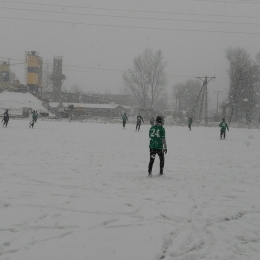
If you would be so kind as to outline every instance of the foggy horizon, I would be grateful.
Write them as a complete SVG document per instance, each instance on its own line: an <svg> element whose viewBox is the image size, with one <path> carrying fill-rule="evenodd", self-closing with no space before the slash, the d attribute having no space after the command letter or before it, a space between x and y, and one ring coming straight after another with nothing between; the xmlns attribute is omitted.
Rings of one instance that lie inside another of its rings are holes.
<svg viewBox="0 0 260 260"><path fill-rule="evenodd" d="M166 69L167 81L166 91L171 95L173 85L184 82L195 77L216 76L215 80L208 85L210 103L214 108L216 100L213 91L220 90L225 91L219 96L220 102L227 98L229 86L229 80L227 71L229 64L225 56L225 51L229 46L245 48L253 59L259 50L258 46L259 40L259 2L194 0L180 1L138 1L76 1L41 1L15 1L0 1L1 11L1 48L0 61L6 61L10 58L11 69L22 83L24 83L24 64L18 64L24 61L25 51L38 51L44 62L52 62L54 56L63 56L63 73L67 77L62 86L68 90L74 85L78 85L84 92L105 93L119 93L123 86L122 73L133 66L133 58L142 53L147 47L154 51L161 50L167 65Z"/></svg>

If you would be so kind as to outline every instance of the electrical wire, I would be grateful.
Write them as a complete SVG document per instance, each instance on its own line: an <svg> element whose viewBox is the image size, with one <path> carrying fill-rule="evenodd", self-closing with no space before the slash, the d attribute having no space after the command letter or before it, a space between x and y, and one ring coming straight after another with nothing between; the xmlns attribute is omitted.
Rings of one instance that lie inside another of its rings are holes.
<svg viewBox="0 0 260 260"><path fill-rule="evenodd" d="M256 5L260 4L260 1L234 1L218 0L193 0L196 2L202 2L217 3L221 3L236 4L252 4Z"/></svg>
<svg viewBox="0 0 260 260"><path fill-rule="evenodd" d="M232 31L226 31L210 30L190 29L167 28L157 27L136 26L124 25L103 24L90 23L78 22L56 21L54 20L49 20L33 19L27 18L7 17L0 17L0 19L6 19L17 20L30 21L43 22L50 23L67 24L80 25L95 26L106 27L123 28L140 29L153 30L170 31L191 32L195 32L214 33L235 34L257 35L259 36L260 32L252 32Z"/></svg>
<svg viewBox="0 0 260 260"><path fill-rule="evenodd" d="M224 24L243 25L252 25L256 26L260 25L260 23L242 22L235 22L215 21L195 20L183 19L163 18L159 18L131 16L115 15L96 14L84 13L67 12L53 11L39 10L35 10L23 8L17 8L1 7L1 9L25 11L36 12L46 13L63 14L67 14L81 16L87 16L102 17L119 18L136 19L147 20L166 21L183 22L202 23L207 23Z"/></svg>
<svg viewBox="0 0 260 260"><path fill-rule="evenodd" d="M90 9L94 10L113 11L128 12L141 13L160 14L179 15L206 16L208 16L227 17L227 15L223 15L206 14L202 14L184 13L180 13L161 11L148 11L142 10L126 9L110 8L98 7L78 6L68 5L48 4L38 3L28 2L16 1L4 0L0 0L0 3L18 4L27 5L49 6L52 7L71 8L78 9ZM240 17L247 18L260 18L259 16L256 17L248 16L247 16L228 15L228 16L229 17L238 18L242 18ZM207 0L193 0L196 1L209 1ZM218 2L225 2L223 1L219 1ZM216 0L214 1L217 2Z"/></svg>
<svg viewBox="0 0 260 260"><path fill-rule="evenodd" d="M118 74L122 75L122 73L126 72L126 70L112 69L96 67L83 66L75 65L63 64L64 70L67 71L85 73L89 73L89 72L93 73L97 73L114 74ZM196 76L189 75L171 74L165 74L166 76L175 77L180 77L193 78ZM23 61L20 59L8 58L4 57L0 57L0 59L8 59L12 60ZM85 70L74 70L68 68L76 68L81 69L87 69ZM22 63L15 63L18 65L26 64L26 62ZM51 64L48 62L43 62L43 64ZM11 66L15 64L10 64ZM65 67L69 67L67 68Z"/></svg>
<svg viewBox="0 0 260 260"><path fill-rule="evenodd" d="M25 62L21 63L10 63L10 66L18 65L25 64L27 63Z"/></svg>

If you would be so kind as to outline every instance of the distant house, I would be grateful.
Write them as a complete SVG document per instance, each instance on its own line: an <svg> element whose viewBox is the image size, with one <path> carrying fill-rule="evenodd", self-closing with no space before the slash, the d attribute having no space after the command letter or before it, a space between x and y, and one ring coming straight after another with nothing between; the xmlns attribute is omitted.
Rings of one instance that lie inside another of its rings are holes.
<svg viewBox="0 0 260 260"><path fill-rule="evenodd" d="M4 112L7 108L9 111L9 115L12 117L27 117L32 110L37 110L39 114L44 113L44 115L50 114L48 110L47 109L43 107L42 103L43 102L33 95L29 93L3 91L3 92L0 93L0 115L3 115Z"/></svg>
<svg viewBox="0 0 260 260"><path fill-rule="evenodd" d="M96 94L97 97L103 98L109 101L109 103L113 102L117 104L119 104L125 106L125 105L129 106L133 106L137 105L136 100L133 96L129 95L121 94Z"/></svg>
<svg viewBox="0 0 260 260"><path fill-rule="evenodd" d="M76 103L61 103L61 104L57 102L49 102L49 111L54 110L56 115L59 114L63 117L67 117L71 116L78 117L82 115L94 116L109 117L116 117L121 116L124 112L129 113L130 111L130 107L127 107L116 104L98 104Z"/></svg>
<svg viewBox="0 0 260 260"><path fill-rule="evenodd" d="M90 94L83 94L79 92L74 93L66 92L62 92L60 97L59 100L60 101L66 103L82 103L101 104L108 104L112 102L110 101L104 97L100 97L96 95ZM52 102L57 102L57 101L53 95L53 92L49 92L47 93L43 93L43 97L51 101Z"/></svg>

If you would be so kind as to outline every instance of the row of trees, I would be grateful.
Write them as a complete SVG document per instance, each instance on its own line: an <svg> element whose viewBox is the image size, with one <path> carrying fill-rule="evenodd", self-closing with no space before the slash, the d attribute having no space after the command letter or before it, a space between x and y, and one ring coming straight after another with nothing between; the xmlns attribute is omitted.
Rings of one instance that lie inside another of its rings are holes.
<svg viewBox="0 0 260 260"><path fill-rule="evenodd" d="M245 49L239 48L230 48L226 49L226 57L229 63L229 68L228 72L230 80L229 94L226 100L221 106L224 116L230 121L244 121L250 123L256 120L260 122L260 52L256 56L254 60ZM164 89L167 83L165 71L167 63L164 59L160 50L154 52L148 48L139 55L133 59L133 68L126 71L123 75L124 83L128 92L134 96L139 107L146 108L156 108L160 110L166 110L168 103L167 95ZM189 80L184 83L174 85L173 90L173 97L175 105L174 110L184 115L195 115L202 112L203 107L196 107L195 104L198 103L198 97L202 86L201 81L195 80ZM43 74L44 90L47 91L51 89L51 83L50 79L51 67L50 63L46 63Z"/></svg>
<svg viewBox="0 0 260 260"><path fill-rule="evenodd" d="M126 93L130 93L134 96L137 103L141 108L152 108L163 111L168 109L168 100L167 95L164 89L167 83L165 72L166 62L164 59L160 50L154 52L148 48L133 59L133 68L128 70L123 74L123 78L126 89ZM201 82L197 80L190 80L183 84L178 84L174 86L174 91L173 96L175 100L175 111L179 111L179 115L191 114L193 112L197 112L198 108L194 107L201 89Z"/></svg>
<svg viewBox="0 0 260 260"><path fill-rule="evenodd" d="M142 53L133 59L134 66L133 69L128 69L128 71L123 74L123 79L126 87L127 88L123 90L124 94L132 94L135 98L138 105L142 108L154 108L162 111L168 109L168 98L166 92L164 92L164 88L167 83L166 79L165 70L167 63L164 59L160 50L155 52L148 48ZM52 92L52 82L51 78L52 74L52 64L49 62L45 62L43 69L43 92ZM77 84L72 86L72 90L75 91L84 92Z"/></svg>
<svg viewBox="0 0 260 260"><path fill-rule="evenodd" d="M173 97L175 100L175 109L174 109L179 115L179 116L183 115L187 115L189 116L198 112L198 107L194 107L196 103L199 93L201 89L201 81L197 80L189 80L184 83L174 85L173 90Z"/></svg>
<svg viewBox="0 0 260 260"><path fill-rule="evenodd" d="M229 96L227 101L222 104L224 115L227 114L227 108L229 112L229 121L237 121L241 122L245 120L248 124L254 121L260 122L260 98L259 94L260 88L260 53L257 54L255 59L252 59L249 53L245 49L239 48L229 48L226 52L226 56L229 62L229 67L228 74L229 72L230 83Z"/></svg>
<svg viewBox="0 0 260 260"><path fill-rule="evenodd" d="M226 57L229 63L228 73L230 81L229 90L229 94L226 100L221 104L222 112L222 116L227 118L229 122L245 122L250 123L258 121L260 124L260 52L256 56L254 60L244 48L231 48L231 47L226 50ZM176 84L173 88L173 96L175 100L175 111L176 111L183 115L188 113L189 115L198 114L198 109L200 108L194 106L197 100L201 87L201 82L193 80L190 80L183 84Z"/></svg>

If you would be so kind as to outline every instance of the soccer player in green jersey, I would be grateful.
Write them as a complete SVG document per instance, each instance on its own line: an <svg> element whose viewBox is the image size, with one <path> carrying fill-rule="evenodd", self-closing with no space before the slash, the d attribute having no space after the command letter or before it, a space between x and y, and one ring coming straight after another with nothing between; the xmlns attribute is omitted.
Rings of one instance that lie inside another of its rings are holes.
<svg viewBox="0 0 260 260"><path fill-rule="evenodd" d="M141 115L139 114L138 113L136 127L136 132L138 130L139 131L140 130L141 122L143 121L144 124L144 121Z"/></svg>
<svg viewBox="0 0 260 260"><path fill-rule="evenodd" d="M123 128L125 128L126 122L128 119L127 115L126 114L125 112L123 116L122 115L123 124Z"/></svg>
<svg viewBox="0 0 260 260"><path fill-rule="evenodd" d="M150 161L148 167L148 176L151 176L153 164L156 156L156 154L158 154L160 161L160 175L163 175L164 163L164 152L166 155L167 151L167 148L165 136L165 130L163 126L163 117L161 116L157 116L156 120L156 124L150 128L149 132L150 144L149 146L150 150Z"/></svg>
<svg viewBox="0 0 260 260"><path fill-rule="evenodd" d="M226 122L225 123L225 119L223 119L221 123L219 125L220 129L221 127L220 132L220 139L222 139L222 135L225 140L226 135L226 128L229 132L229 128Z"/></svg>
<svg viewBox="0 0 260 260"><path fill-rule="evenodd" d="M191 129L192 121L192 117L189 117L188 121L188 125L190 131Z"/></svg>
<svg viewBox="0 0 260 260"><path fill-rule="evenodd" d="M32 112L31 121L29 125L29 127L33 128L34 127L34 123L36 123L38 117L38 113L34 110Z"/></svg>

